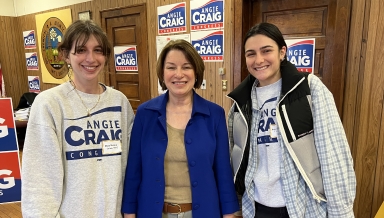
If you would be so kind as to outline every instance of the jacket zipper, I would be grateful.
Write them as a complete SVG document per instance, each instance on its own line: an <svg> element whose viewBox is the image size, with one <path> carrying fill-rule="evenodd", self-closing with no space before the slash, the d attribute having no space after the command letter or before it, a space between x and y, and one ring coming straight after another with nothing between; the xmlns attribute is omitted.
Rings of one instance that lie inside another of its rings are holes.
<svg viewBox="0 0 384 218"><path fill-rule="evenodd" d="M289 131L291 136L294 141L296 140L296 137L293 131L292 126L289 119L287 119L288 117L288 115L286 111L286 106L284 105L282 105L282 108L283 114L286 119L285 118Z"/></svg>

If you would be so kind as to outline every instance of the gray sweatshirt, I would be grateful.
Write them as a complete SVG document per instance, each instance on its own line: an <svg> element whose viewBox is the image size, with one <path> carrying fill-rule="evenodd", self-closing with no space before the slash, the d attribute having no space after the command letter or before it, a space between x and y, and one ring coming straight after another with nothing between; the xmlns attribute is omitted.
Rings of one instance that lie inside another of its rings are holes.
<svg viewBox="0 0 384 218"><path fill-rule="evenodd" d="M70 83L67 82L58 86L42 92L36 98L31 109L22 157L22 211L23 217L66 217L70 218L81 217L122 217L121 208L122 190L129 146L129 141L134 115L133 111L126 97L120 92L109 87L102 93L98 102L98 95L83 93L77 90L78 96ZM95 106L97 101L96 107L91 110L91 116L87 117L87 110Z"/></svg>

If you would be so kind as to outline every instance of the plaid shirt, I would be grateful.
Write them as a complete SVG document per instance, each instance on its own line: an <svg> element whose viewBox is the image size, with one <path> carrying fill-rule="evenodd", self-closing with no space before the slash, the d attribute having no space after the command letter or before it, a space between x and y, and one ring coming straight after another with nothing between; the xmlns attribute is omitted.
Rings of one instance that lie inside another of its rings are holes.
<svg viewBox="0 0 384 218"><path fill-rule="evenodd" d="M324 188L327 202L317 202L313 197L309 189L289 154L287 149L284 143L280 131L278 134L278 140L282 149L282 160L280 168L283 192L285 198L287 210L291 218L323 218L330 217L347 218L354 217L353 210L353 205L356 189L356 179L350 150L341 121L338 114L334 101L333 96L319 78L313 76L310 83L314 129L314 137L322 172ZM257 150L257 146L250 146L250 152L248 165L245 178L246 191L242 197L242 213L244 218L253 218L255 215L254 196L253 198L254 186L253 180L257 167L258 159ZM235 103L229 112L228 124L230 143L231 151L233 147L233 116ZM252 124L258 123L260 116L260 111L253 110Z"/></svg>

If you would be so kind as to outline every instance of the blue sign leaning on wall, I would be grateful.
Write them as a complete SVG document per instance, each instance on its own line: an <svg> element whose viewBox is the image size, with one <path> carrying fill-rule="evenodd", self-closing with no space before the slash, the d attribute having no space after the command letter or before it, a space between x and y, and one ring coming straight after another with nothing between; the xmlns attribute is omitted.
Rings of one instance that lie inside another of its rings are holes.
<svg viewBox="0 0 384 218"><path fill-rule="evenodd" d="M18 147L13 111L12 102L10 98L1 98L0 101L0 203L6 203L18 201L21 201L21 177L19 160Z"/></svg>

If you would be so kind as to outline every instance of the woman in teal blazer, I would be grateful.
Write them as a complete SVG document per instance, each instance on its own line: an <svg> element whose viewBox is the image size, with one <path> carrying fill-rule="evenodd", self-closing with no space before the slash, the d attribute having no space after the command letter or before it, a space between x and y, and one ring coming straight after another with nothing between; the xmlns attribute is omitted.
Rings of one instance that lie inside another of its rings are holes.
<svg viewBox="0 0 384 218"><path fill-rule="evenodd" d="M233 213L239 210L238 202L234 186L228 147L228 136L225 115L223 108L199 96L192 88L200 87L203 77L204 65L196 51L189 43L183 40L175 40L166 45L159 59L158 70L159 80L164 81L162 86L169 90L166 93L140 105L137 112L132 129L129 154L125 180L122 211L126 217L153 218L164 216L164 201L166 180L164 174L164 166L165 156L168 144L167 125L171 123L169 111L173 111L171 105L173 100L180 96L186 97L190 103L190 117L185 124L184 141L188 167L192 200L190 209L194 218L208 218L234 217ZM183 54L187 60L182 63L179 72L177 61L168 59L171 52L176 50L181 53L175 53L178 57ZM189 74L190 67L193 70L194 74ZM167 67L170 62L173 67ZM174 75L168 72L174 70ZM187 89L191 81L192 85Z"/></svg>

